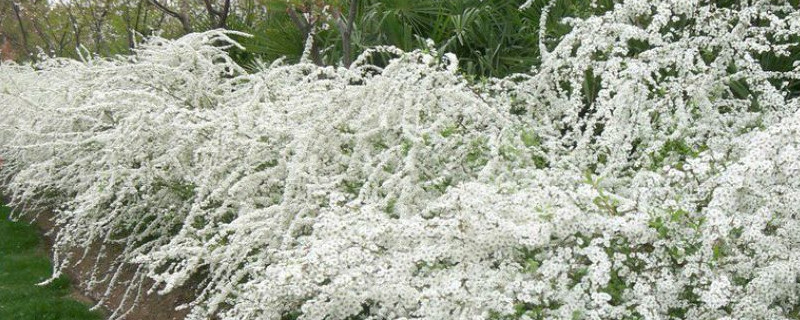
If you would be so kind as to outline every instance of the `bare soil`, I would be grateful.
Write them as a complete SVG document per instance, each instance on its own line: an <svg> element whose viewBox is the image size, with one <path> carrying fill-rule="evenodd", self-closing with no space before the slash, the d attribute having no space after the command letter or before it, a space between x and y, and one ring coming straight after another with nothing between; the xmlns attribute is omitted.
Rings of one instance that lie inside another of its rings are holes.
<svg viewBox="0 0 800 320"><path fill-rule="evenodd" d="M101 282L90 289L85 284L91 279L93 266L97 262L100 269L104 271L111 267L116 256L112 250L106 250L106 254L98 258L99 254L100 244L95 244L89 248L89 252L83 260L79 263L72 265L63 272L72 279L73 297L77 300L94 305L103 300L102 306L107 316L111 315L113 310L120 308L124 312L133 307L122 319L127 320L179 320L184 319L189 310L175 310L178 306L192 301L196 296L192 289L184 288L178 288L167 294L161 295L156 293L148 294L148 289L152 287L153 281L148 279L144 281L141 291L135 289L133 294L138 294L138 302L133 306L133 299L123 300L127 287L125 284L133 280L136 272L136 265L124 265L115 286L109 291L109 295L103 299L104 294L108 291L108 281ZM52 220L52 214L42 214L34 221L44 235L47 250L51 252L57 231L56 227ZM83 250L74 254L79 255L84 254Z"/></svg>
<svg viewBox="0 0 800 320"><path fill-rule="evenodd" d="M85 258L79 263L70 266L63 271L72 280L72 290L71 295L74 299L92 305L97 305L99 301L103 301L101 305L103 312L109 318L114 310L130 311L123 317L118 319L131 320L180 320L185 318L188 313L188 309L176 310L178 306L193 301L197 294L193 289L184 287L178 288L167 294L161 295L154 292L148 295L147 291L153 286L153 281L148 279L144 280L141 290L133 290L133 294L139 294L136 299L131 296L128 300L123 299L128 288L127 284L136 276L136 265L124 265L116 282L117 284L108 291L108 281L102 281L90 288L86 285L92 277L92 270L95 263L103 270L110 268L117 257L113 248L105 251L105 255L99 256L100 243L91 246ZM52 253L55 236L59 231L53 221L53 212L45 212L38 215L34 222L44 237L44 243L48 254ZM78 256L83 255L83 250L73 252ZM134 305L134 300L138 300ZM107 291L108 295L104 297Z"/></svg>

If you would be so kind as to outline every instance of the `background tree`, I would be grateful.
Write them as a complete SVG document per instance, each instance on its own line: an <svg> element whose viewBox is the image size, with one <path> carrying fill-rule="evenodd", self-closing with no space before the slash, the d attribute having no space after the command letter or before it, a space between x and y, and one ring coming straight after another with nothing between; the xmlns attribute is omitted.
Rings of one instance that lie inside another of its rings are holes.
<svg viewBox="0 0 800 320"><path fill-rule="evenodd" d="M157 9L179 21L185 33L190 33L194 30L191 23L189 9L189 4L187 0L178 0L177 9L169 7L169 3L163 2L163 3L158 0L149 0Z"/></svg>
<svg viewBox="0 0 800 320"><path fill-rule="evenodd" d="M268 61L284 58L291 63L299 60L310 37L312 41L308 57L316 64L349 66L353 58L368 48L381 45L391 45L407 51L427 47L427 40L431 39L440 55L449 52L457 54L462 72L478 77L499 76L526 71L539 64L539 36L544 35L543 43L549 48L572 28L561 22L566 17L585 17L610 10L620 0L530 0L249 0L18 0L0 2L0 33L5 39L6 52L15 52L17 59L34 59L40 47L44 53L57 56L76 57L76 47L82 47L101 55L127 54L145 37L157 32L164 38L177 38L189 32L223 28L249 33L254 37L236 37L247 50L231 49L230 53L238 63L250 69L258 68L257 60ZM754 55L770 70L786 72L794 62L800 60L800 51L791 47L788 55L776 55L772 52L764 52ZM786 83L793 95L800 94L800 80ZM740 5L737 1L716 1L717 7L730 8ZM385 58L377 55L372 62L380 65ZM539 21L546 6L549 10L544 22ZM800 41L795 35L787 39L786 43ZM787 0L793 6L798 7L798 0ZM753 23L769 24L758 20Z"/></svg>

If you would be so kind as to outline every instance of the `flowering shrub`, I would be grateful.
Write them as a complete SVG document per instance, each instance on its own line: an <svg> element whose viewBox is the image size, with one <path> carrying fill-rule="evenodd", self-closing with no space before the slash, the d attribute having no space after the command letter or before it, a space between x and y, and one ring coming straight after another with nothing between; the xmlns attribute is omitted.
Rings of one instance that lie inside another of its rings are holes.
<svg viewBox="0 0 800 320"><path fill-rule="evenodd" d="M800 31L800 11L786 2L767 0L727 6L695 1L624 1L602 16L564 21L574 29L553 47L542 44L542 65L528 73L473 84L459 74L457 57L432 50L408 52L383 47L364 54L350 69L275 63L249 75L230 60L220 43L237 46L223 31L192 34L174 41L154 38L131 57L77 61L54 59L35 66L0 64L0 152L6 160L0 180L18 205L55 208L59 232L54 254L56 273L89 256L75 253L100 242L103 252L121 252L112 271L96 270L88 286L115 281L124 263L137 265L135 280L125 284L129 307L143 290L166 292L189 284L202 290L189 307L191 319L396 319L668 319L796 319L800 311L800 99L786 90L783 82L800 78L800 64L785 72L770 71L756 56L770 54L782 57L799 45L790 38ZM395 57L383 69L367 63L375 53ZM154 288L142 288L145 278L156 280ZM127 308L121 306L112 317L124 317Z"/></svg>

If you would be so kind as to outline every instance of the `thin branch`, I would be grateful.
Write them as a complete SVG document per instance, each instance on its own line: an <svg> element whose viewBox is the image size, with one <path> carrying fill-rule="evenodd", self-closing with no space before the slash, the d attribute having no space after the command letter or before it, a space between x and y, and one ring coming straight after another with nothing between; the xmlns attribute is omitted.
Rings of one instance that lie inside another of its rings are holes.
<svg viewBox="0 0 800 320"><path fill-rule="evenodd" d="M180 14L176 13L178 12L173 11L160 3L156 0L151 0L149 1L153 4L159 9L165 13L171 16L176 18L180 18Z"/></svg>
<svg viewBox="0 0 800 320"><path fill-rule="evenodd" d="M227 19L229 15L230 9L230 5L231 1L229 0L225 0L222 11L219 15L219 21L218 28L224 28L228 27L226 25Z"/></svg>
<svg viewBox="0 0 800 320"><path fill-rule="evenodd" d="M152 4L156 6L160 11L179 20L183 28L186 33L192 33L192 28L188 18L186 15L172 10L168 8L156 0L149 0Z"/></svg>
<svg viewBox="0 0 800 320"><path fill-rule="evenodd" d="M208 14L212 25L216 28L226 28L226 21L228 17L230 9L230 0L225 0L222 7L221 11L215 9L212 3L212 0L203 0L204 5Z"/></svg>

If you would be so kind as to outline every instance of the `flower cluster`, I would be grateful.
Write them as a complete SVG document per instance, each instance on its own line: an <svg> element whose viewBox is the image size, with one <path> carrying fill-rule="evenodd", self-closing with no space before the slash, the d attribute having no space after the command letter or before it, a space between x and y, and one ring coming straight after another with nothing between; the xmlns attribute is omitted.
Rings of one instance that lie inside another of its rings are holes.
<svg viewBox="0 0 800 320"><path fill-rule="evenodd" d="M784 82L800 79L800 64L787 71L775 71L764 63L797 51L800 11L787 1L757 0L750 4L710 4L703 1L627 0L600 16L565 21L573 30L552 47L542 44L542 65L528 73L473 83L457 72L457 57L432 50L405 52L392 48L375 48L347 68L276 62L250 75L230 60L224 49L237 45L221 30L189 35L176 40L152 39L130 57L76 61L52 59L33 66L0 64L0 153L6 161L0 182L19 206L54 208L59 229L55 251L56 273L89 256L78 253L100 243L102 252L120 254L111 271L96 269L89 286L114 282L125 263L138 266L135 281L124 283L128 299L112 317L121 318L143 290L168 292L184 285L199 288L199 296L189 304L189 319L757 319L796 319L800 309L800 99ZM389 57L384 67L367 63L374 55ZM145 279L155 280L154 288L142 288Z"/></svg>

